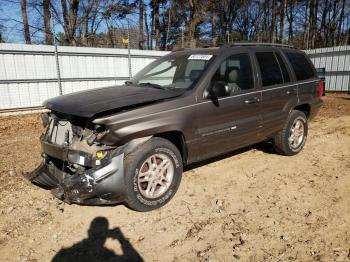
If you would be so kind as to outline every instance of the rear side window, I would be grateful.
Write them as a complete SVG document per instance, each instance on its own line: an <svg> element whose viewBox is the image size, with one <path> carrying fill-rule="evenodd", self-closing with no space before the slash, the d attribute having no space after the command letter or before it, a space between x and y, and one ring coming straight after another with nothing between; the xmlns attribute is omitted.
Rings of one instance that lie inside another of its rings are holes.
<svg viewBox="0 0 350 262"><path fill-rule="evenodd" d="M282 72L284 82L290 82L290 79L289 74L287 70L286 66L279 53L275 53L276 56L281 70Z"/></svg>
<svg viewBox="0 0 350 262"><path fill-rule="evenodd" d="M262 81L263 86L268 86L283 83L283 79L281 71L279 65L273 52L257 52L256 55L258 63L260 68Z"/></svg>
<svg viewBox="0 0 350 262"><path fill-rule="evenodd" d="M307 79L312 78L315 76L312 66L310 63L303 54L291 52L285 52L286 55L288 59L291 64L296 76L297 80L303 80Z"/></svg>

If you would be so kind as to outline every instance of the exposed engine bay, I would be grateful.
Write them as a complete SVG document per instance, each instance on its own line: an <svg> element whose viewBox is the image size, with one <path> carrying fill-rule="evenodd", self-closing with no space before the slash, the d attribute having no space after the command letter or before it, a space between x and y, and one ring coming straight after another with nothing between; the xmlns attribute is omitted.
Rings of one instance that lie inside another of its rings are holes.
<svg viewBox="0 0 350 262"><path fill-rule="evenodd" d="M106 132L101 126L96 125L91 128L85 125L84 121L79 119L74 121L74 118L69 119L63 119L52 113L45 113L43 116L43 123L46 128L46 132L42 134L40 139L43 145L44 142L46 148L50 150L51 156L56 157L68 163L72 169L83 167L95 167L101 165L104 158L116 148L116 147L107 146L100 143L96 142L99 137L103 136ZM58 148L63 149L63 152L54 151Z"/></svg>
<svg viewBox="0 0 350 262"><path fill-rule="evenodd" d="M50 189L54 196L68 203L91 204L111 204L121 202L123 195L123 163L124 155L129 153L132 149L150 138L144 138L136 139L122 146L107 146L97 141L108 131L99 125L91 125L85 119L77 118L70 116L66 117L53 112L47 112L42 115L43 124L46 129L40 138L43 154L42 153L43 161L33 172L23 174L33 183L45 189Z"/></svg>

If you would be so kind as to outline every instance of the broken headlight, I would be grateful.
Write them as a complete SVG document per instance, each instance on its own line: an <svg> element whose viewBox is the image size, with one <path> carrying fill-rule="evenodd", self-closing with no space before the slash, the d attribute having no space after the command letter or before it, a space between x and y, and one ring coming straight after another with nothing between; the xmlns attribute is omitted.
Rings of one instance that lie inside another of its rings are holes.
<svg viewBox="0 0 350 262"><path fill-rule="evenodd" d="M100 150L102 151L97 151L95 156L96 160L95 161L96 166L103 165L107 164L110 160L112 157L113 150Z"/></svg>
<svg viewBox="0 0 350 262"><path fill-rule="evenodd" d="M73 164L77 164L83 166L91 167L103 165L108 164L111 158L113 150L104 150L98 151L94 154L87 153L87 152L72 150L68 152L68 161Z"/></svg>

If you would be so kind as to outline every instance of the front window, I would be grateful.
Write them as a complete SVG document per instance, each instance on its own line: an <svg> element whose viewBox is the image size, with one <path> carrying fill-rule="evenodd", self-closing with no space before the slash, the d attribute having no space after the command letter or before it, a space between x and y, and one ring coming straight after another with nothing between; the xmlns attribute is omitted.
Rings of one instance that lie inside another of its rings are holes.
<svg viewBox="0 0 350 262"><path fill-rule="evenodd" d="M130 82L132 85L146 86L150 86L168 89L178 88L187 89L196 81L201 77L204 71L214 56L210 54L174 54L173 56L167 57L156 61L152 63L139 72Z"/></svg>
<svg viewBox="0 0 350 262"><path fill-rule="evenodd" d="M229 57L224 60L219 67L213 77L211 82L212 86L217 82L222 82L226 87L227 85L228 93L224 96L231 96L242 91L248 90L254 88L252 70L249 55L245 53L240 54L236 54Z"/></svg>

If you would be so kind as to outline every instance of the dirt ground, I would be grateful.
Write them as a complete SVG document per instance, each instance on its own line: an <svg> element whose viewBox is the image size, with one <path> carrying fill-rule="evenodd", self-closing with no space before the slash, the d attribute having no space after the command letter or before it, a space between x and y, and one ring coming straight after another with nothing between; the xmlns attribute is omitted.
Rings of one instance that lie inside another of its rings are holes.
<svg viewBox="0 0 350 262"><path fill-rule="evenodd" d="M161 209L147 213L139 213L129 210L122 205L111 207L90 207L64 204L52 197L50 192L34 187L21 177L21 171L33 169L40 161L40 148L38 140L41 130L39 115L27 115L0 118L0 247L1 261L84 261L85 256L111 261L223 261L350 261L350 96L346 94L329 94L324 98L325 104L318 116L310 125L308 140L303 151L295 157L285 157L275 154L266 142L189 168L184 175L180 188L173 200Z"/></svg>

